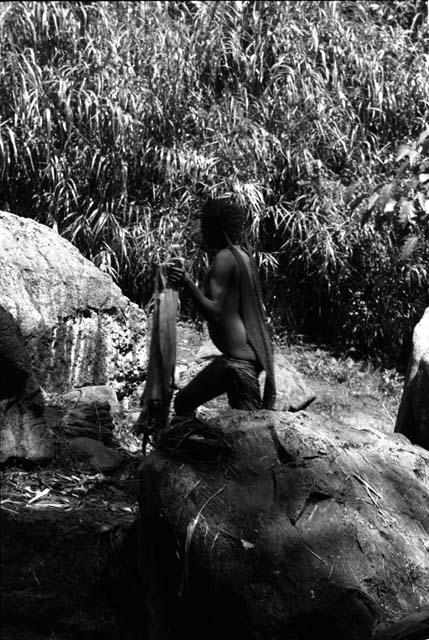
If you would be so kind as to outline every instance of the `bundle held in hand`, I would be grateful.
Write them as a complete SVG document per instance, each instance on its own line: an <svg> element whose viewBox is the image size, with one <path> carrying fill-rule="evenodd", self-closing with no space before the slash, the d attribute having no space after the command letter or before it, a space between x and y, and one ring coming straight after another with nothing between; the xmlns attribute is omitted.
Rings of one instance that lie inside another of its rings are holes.
<svg viewBox="0 0 429 640"><path fill-rule="evenodd" d="M158 269L155 281L154 308L152 318L152 325L149 360L147 378L142 400L142 410L136 426L136 432L141 433L148 433L157 431L167 426L170 405L174 383L174 378L176 359L176 320L178 300L178 293L168 285L165 265L161 265Z"/></svg>

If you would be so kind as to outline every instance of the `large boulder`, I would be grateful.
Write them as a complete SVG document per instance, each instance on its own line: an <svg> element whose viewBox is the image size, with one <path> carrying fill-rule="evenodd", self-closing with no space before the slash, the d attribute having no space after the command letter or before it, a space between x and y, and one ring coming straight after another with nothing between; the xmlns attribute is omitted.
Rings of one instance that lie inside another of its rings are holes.
<svg viewBox="0 0 429 640"><path fill-rule="evenodd" d="M408 437L412 443L417 444L429 450L429 307L413 331L412 350L404 383L404 387L395 427L395 431Z"/></svg>
<svg viewBox="0 0 429 640"><path fill-rule="evenodd" d="M231 411L212 420L213 434L186 423L182 434L163 437L156 452L147 457L141 469L141 554L147 603L149 638L168 637L209 638L313 640L317 637L328 637L332 640L369 640L375 629L394 623L406 615L429 605L429 453L410 444L403 436L335 425L308 410L297 413ZM218 442L220 457L207 454Z"/></svg>
<svg viewBox="0 0 429 640"><path fill-rule="evenodd" d="M47 392L67 393L71 388L95 385L112 384L120 396L132 391L128 387L143 380L146 361L145 329L146 321L144 312L126 298L108 275L100 271L71 244L45 225L4 212L0 212L0 304L10 312L20 327L36 378Z"/></svg>

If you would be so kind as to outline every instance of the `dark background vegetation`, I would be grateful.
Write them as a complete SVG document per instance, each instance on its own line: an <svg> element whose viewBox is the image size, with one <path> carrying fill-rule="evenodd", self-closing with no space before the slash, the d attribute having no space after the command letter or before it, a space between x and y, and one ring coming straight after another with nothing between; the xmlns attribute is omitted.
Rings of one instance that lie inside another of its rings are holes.
<svg viewBox="0 0 429 640"><path fill-rule="evenodd" d="M250 234L259 256L269 314L277 331L327 342L400 367L407 359L411 330L429 302L428 286L429 188L429 26L426 3L421 0L269 2L5 2L0 5L0 208L54 227L115 280L132 299L146 306L152 293L152 278L156 264L174 253L183 256L196 279L206 264L192 241L201 196L231 193L248 208Z"/></svg>

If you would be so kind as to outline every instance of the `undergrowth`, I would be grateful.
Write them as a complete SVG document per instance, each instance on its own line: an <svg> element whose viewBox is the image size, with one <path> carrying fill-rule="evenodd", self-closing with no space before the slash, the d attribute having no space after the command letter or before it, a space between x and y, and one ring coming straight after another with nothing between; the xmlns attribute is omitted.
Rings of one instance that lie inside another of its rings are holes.
<svg viewBox="0 0 429 640"><path fill-rule="evenodd" d="M377 204L385 219L365 215L375 207L373 197L396 177L402 144L411 145L425 131L428 121L429 75L427 3L420 0L377 2L262 2L3 2L0 8L0 207L54 227L118 282L126 294L143 306L149 303L155 266L172 254L183 256L192 275L198 280L208 263L195 247L195 213L206 194L228 193L248 208L250 237L257 250L269 313L277 329L285 328L371 355L391 365L406 361L412 328L428 303L428 213L425 180L411 197L413 207L388 197Z"/></svg>

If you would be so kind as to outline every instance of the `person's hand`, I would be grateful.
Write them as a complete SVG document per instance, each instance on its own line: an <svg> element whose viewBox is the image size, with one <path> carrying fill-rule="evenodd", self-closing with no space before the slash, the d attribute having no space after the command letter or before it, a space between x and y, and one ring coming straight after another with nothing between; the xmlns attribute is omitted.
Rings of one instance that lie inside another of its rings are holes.
<svg viewBox="0 0 429 640"><path fill-rule="evenodd" d="M176 287L180 287L183 283L186 275L186 272L184 268L183 261L176 258L172 260L167 263L167 276L169 283Z"/></svg>

